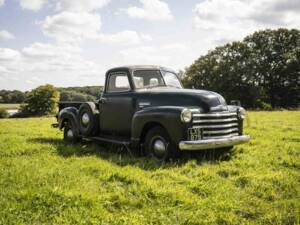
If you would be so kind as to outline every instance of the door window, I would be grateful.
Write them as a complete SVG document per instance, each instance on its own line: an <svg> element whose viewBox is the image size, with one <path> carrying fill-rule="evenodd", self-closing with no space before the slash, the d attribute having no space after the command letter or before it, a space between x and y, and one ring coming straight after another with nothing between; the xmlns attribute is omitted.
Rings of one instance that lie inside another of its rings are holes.
<svg viewBox="0 0 300 225"><path fill-rule="evenodd" d="M107 92L123 92L128 91L130 90L130 86L127 74L125 73L114 73L110 74L108 83Z"/></svg>

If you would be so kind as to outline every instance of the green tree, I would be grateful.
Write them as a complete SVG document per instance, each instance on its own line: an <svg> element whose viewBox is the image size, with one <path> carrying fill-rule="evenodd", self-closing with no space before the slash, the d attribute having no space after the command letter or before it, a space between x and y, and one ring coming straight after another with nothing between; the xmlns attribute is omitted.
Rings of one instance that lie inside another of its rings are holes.
<svg viewBox="0 0 300 225"><path fill-rule="evenodd" d="M0 103L20 103L24 102L25 98L25 93L22 92L17 90L10 91L8 90L0 90Z"/></svg>
<svg viewBox="0 0 300 225"><path fill-rule="evenodd" d="M212 90L221 93L228 100L237 99L241 100L242 104L247 107L265 107L270 104L273 107L297 107L300 101L300 32L297 30L280 29L276 30L267 30L256 32L252 35L247 36L242 42L235 42L219 47L198 59L186 70L183 82L185 86Z"/></svg>
<svg viewBox="0 0 300 225"><path fill-rule="evenodd" d="M91 101L95 101L97 99L94 96L86 94L80 93L82 92L70 91L63 91L61 92L60 93L60 101L64 101L79 102Z"/></svg>
<svg viewBox="0 0 300 225"><path fill-rule="evenodd" d="M22 106L21 111L26 114L27 113L33 115L45 115L50 114L55 112L57 103L59 100L59 93L57 89L52 85L48 84L45 85L37 87L39 88L34 89L26 94L26 102L27 104Z"/></svg>

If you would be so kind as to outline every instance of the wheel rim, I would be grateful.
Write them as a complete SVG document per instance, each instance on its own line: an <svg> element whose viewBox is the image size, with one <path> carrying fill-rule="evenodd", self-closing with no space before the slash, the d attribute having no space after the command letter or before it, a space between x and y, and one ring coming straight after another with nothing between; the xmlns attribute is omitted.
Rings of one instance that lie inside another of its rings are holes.
<svg viewBox="0 0 300 225"><path fill-rule="evenodd" d="M153 139L152 146L153 151L155 155L159 157L163 157L166 153L167 149L167 147L166 143L164 139L160 137L157 137Z"/></svg>
<svg viewBox="0 0 300 225"><path fill-rule="evenodd" d="M89 115L86 113L85 112L82 116L82 123L85 125L87 125L90 121Z"/></svg>
<svg viewBox="0 0 300 225"><path fill-rule="evenodd" d="M67 137L70 139L74 137L74 135L72 129L68 129L67 132Z"/></svg>

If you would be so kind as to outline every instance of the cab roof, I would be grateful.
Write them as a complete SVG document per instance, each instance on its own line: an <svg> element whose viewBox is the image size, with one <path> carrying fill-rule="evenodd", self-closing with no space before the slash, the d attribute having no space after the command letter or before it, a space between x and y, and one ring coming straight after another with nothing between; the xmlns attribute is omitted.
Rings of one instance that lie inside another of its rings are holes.
<svg viewBox="0 0 300 225"><path fill-rule="evenodd" d="M165 70L169 71L174 72L174 70L164 67L156 65L124 65L126 66L115 67L108 70L107 73L112 72L114 72L120 70L127 70L131 71L138 70Z"/></svg>

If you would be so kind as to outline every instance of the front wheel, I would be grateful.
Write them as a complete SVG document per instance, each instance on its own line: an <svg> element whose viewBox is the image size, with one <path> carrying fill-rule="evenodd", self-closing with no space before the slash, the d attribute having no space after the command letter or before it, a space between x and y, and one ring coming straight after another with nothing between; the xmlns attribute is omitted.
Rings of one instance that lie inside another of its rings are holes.
<svg viewBox="0 0 300 225"><path fill-rule="evenodd" d="M146 156L155 158L156 159L160 161L164 161L178 156L178 151L176 147L172 142L168 134L164 128L158 126L153 128L147 133L145 140L145 152Z"/></svg>
<svg viewBox="0 0 300 225"><path fill-rule="evenodd" d="M68 143L77 143L80 139L77 135L74 127L71 122L66 122L65 126L64 127L64 141Z"/></svg>

